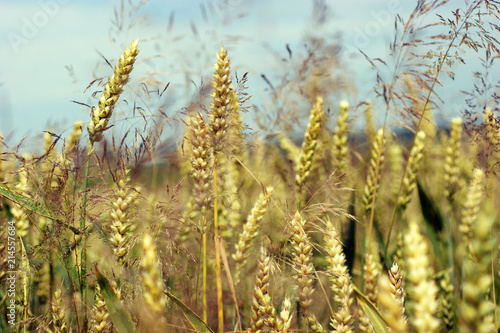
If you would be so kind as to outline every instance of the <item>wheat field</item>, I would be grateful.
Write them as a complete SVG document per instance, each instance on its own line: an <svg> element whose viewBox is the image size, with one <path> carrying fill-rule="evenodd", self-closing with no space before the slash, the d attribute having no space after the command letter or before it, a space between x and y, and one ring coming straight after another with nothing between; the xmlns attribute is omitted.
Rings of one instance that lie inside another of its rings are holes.
<svg viewBox="0 0 500 333"><path fill-rule="evenodd" d="M301 96L307 106L299 140L283 128L265 137L243 122L243 113L252 112L246 91L247 75L237 79L231 68L231 48L214 50L211 87L198 102L187 107L175 123L183 132L174 149L166 149L159 143L172 125L154 117L143 117L145 132L133 136L115 131L117 111L131 106L120 103L127 89L142 89L131 80L142 56L141 41L132 41L119 57L109 78L97 86L90 119L74 123L69 133L44 132L42 152L30 152L6 145L1 135L0 182L0 296L2 332L423 332L497 332L499 328L499 217L495 206L500 202L500 182L497 175L500 158L500 110L496 93L479 99L474 112L464 112L441 127L433 121L437 108L435 86L461 61L456 51L465 48L487 63L498 59L500 43L485 30L481 15L498 21L500 4L495 1L472 1L465 9L431 26L440 30L422 41L414 38L419 18L433 12L447 1L420 1L409 17L401 19L392 50L396 60L395 75L374 87L382 102L376 106L364 101L356 106L329 91L328 78L312 74L323 69L313 66L305 80L308 90ZM387 120L390 113L400 115L406 132L394 128ZM352 129L353 117L364 118L363 135ZM436 53L417 53L419 44L436 45Z"/></svg>

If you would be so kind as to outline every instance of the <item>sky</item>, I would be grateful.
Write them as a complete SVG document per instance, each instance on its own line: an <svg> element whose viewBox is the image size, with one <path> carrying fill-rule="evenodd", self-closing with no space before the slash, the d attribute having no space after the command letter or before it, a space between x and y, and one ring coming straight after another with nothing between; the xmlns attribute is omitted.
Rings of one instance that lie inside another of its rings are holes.
<svg viewBox="0 0 500 333"><path fill-rule="evenodd" d="M387 55L388 45L394 34L394 18L396 14L407 17L417 1L399 0L383 0L325 1L332 11L329 20L318 32L311 24L312 1L300 0L283 1L279 0L243 0L133 1L98 1L54 0L20 1L7 0L0 3L0 112L0 129L9 145L16 145L24 136L28 147L38 141L44 130L55 129L58 133L67 135L76 119L88 123L90 110L74 101L95 105L96 101L91 95L98 87L86 88L92 80L109 76L113 71L103 59L108 59L113 66L126 45L134 39L140 39L140 56L133 73L137 77L148 76L151 82L170 83L169 93L180 98L169 100L173 118L189 102L187 96L180 93L202 83L201 78L211 75L216 53L223 44L230 52L233 70L240 73L249 72L249 85L254 101L270 91L259 75L276 71L276 56L287 57L286 44L293 50L299 50L305 33L323 33L329 36L339 35L343 46L342 57L346 73L357 85L357 94L345 96L352 104L375 98L371 91L375 83L375 77L368 62L359 54L358 48L374 57ZM445 119L458 114L457 105L453 105L437 117ZM123 20L115 21L115 13L120 13L123 4ZM451 101L457 101L457 95L449 95ZM451 2L463 6L460 0Z"/></svg>

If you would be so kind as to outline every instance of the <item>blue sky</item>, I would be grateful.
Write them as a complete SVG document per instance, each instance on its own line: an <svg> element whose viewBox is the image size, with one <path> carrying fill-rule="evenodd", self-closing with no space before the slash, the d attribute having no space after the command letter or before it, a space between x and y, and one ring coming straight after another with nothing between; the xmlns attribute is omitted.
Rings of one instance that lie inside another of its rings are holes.
<svg viewBox="0 0 500 333"><path fill-rule="evenodd" d="M222 43L229 49L234 71L250 73L250 93L258 100L266 91L266 86L260 78L260 73L272 73L277 63L273 60L273 51L286 57L286 43L294 50L301 48L301 39L310 29L312 1L298 0L289 1L273 0L226 0L150 1L138 9L131 10L126 0L124 25L147 15L147 21L136 22L130 29L124 28L119 34L113 28L114 11L120 9L120 1L41 0L37 1L2 1L0 16L0 131L7 136L9 145L14 145L25 135L32 142L49 128L55 128L58 133L71 130L73 120L88 122L90 111L70 100L93 104L92 93L95 89L84 90L95 77L107 77L112 71L102 59L101 54L113 63L129 41L140 38L140 59L134 71L136 77L154 72L151 78L163 82L170 82L172 94L193 87L186 79L186 71L195 82L211 74L216 52ZM365 50L373 57L387 55L387 46L393 36L394 16L397 12L405 18L414 7L415 1L399 0L373 0L335 1L325 1L331 6L332 16L323 33L328 34L342 33L346 70L358 86L357 94L345 97L353 104L366 99L371 99L370 92L375 82L368 63L356 52L357 47ZM181 109L189 101L180 99L172 102L172 110ZM446 110L439 117L444 118L457 114L457 110ZM174 27L168 32L169 17L174 12ZM193 33L192 26L196 26L197 34ZM463 6L461 1L456 1L457 5Z"/></svg>

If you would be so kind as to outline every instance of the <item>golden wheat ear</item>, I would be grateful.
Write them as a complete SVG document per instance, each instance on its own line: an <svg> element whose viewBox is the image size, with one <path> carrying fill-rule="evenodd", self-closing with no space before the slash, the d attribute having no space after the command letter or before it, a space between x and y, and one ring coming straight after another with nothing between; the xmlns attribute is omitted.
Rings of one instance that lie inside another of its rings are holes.
<svg viewBox="0 0 500 333"><path fill-rule="evenodd" d="M91 149L95 142L100 142L103 138L103 132L107 129L109 120L113 112L113 110L118 99L123 90L124 85L129 82L129 76L133 68L137 56L139 52L138 45L138 40L132 42L127 50L126 48L124 52L120 57L118 63L115 68L113 74L109 79L99 100L98 105L93 111L92 117L88 126L89 140L89 145Z"/></svg>

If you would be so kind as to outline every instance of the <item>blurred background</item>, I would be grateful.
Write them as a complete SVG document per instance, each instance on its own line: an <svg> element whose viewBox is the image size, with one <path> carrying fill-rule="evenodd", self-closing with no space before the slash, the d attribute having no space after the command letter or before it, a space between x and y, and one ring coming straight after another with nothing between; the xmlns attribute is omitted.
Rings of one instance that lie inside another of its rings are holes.
<svg viewBox="0 0 500 333"><path fill-rule="evenodd" d="M142 118L166 117L171 127L164 131L175 142L183 133L179 128L186 110L208 107L211 77L216 54L223 44L230 56L235 86L247 73L246 89L240 90L248 95L244 120L252 129L268 136L282 130L301 137L307 119L313 94L318 92L327 95L327 108L336 113L340 99L347 99L354 110L361 102L373 102L378 126L382 125L386 107L373 90L377 85L377 72L365 57L383 59L390 74L394 62L389 47L395 36L395 20L398 14L404 21L418 2L405 0L305 1L256 0L124 1L101 1L42 0L38 1L2 1L0 8L0 129L8 146L16 146L24 137L23 146L40 149L43 141L37 140L47 129L66 137L76 119L88 124L91 106L96 105L101 90L124 48L134 39L140 39L140 54L125 94L113 118L116 132L141 127ZM448 124L450 118L464 110L465 97L459 90L474 90L473 73L482 64L472 59L467 68L461 67L451 77L443 76L442 87L436 89L441 98L436 106L435 119L437 124ZM435 22L438 14L452 18L452 10L465 6L462 1L454 1L430 13L429 22ZM362 130L363 118L353 112L353 131ZM396 116L389 116L390 126L404 126Z"/></svg>

